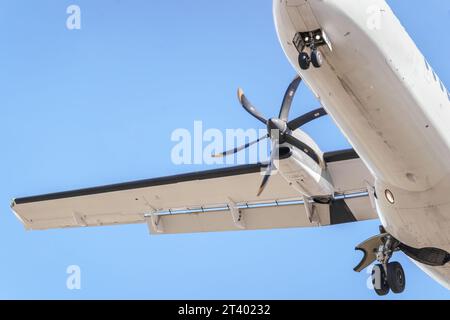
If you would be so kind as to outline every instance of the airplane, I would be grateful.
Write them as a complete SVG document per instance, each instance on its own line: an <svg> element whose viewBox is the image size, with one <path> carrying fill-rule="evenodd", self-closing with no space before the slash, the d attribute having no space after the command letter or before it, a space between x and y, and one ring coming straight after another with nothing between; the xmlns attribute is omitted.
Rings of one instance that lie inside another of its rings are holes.
<svg viewBox="0 0 450 320"><path fill-rule="evenodd" d="M309 227L318 227L376 219L381 221L380 231L355 247L363 253L362 261L353 269L359 272L373 265L372 280L376 294L383 296L391 292L398 294L405 291L406 277L401 264L392 260L395 252L403 252L421 269L446 288L450 289L450 169L450 94L401 24L385 0L273 0L273 11L276 29L282 48L297 74L287 89L278 115L269 119L261 114L242 91L238 91L239 102L246 111L267 127L267 135L240 147L212 156L225 157L241 151L267 138L272 144L270 159L266 162L64 192L14 199L10 207L27 230L32 230L142 223L148 225L151 235ZM331 117L354 149L324 153L309 135L301 129L305 124L325 116ZM303 80L323 107L293 119L289 116L293 97Z"/></svg>

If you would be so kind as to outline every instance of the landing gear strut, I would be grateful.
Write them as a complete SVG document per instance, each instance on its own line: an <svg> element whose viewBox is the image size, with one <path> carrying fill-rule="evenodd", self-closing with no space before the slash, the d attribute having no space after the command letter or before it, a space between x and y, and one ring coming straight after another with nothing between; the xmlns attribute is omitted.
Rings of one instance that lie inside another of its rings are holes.
<svg viewBox="0 0 450 320"><path fill-rule="evenodd" d="M435 267L444 266L450 262L450 253L442 249L433 247L415 248L402 243L391 235L381 226L379 234L370 238L358 245L355 249L363 252L364 256L361 261L353 270L359 272L367 268L376 261L379 262L372 268L372 281L376 293L382 296L387 294L391 291L397 294L401 293L405 290L406 280L404 271L399 262L389 262L395 252L400 251L404 253L412 259L422 264Z"/></svg>
<svg viewBox="0 0 450 320"><path fill-rule="evenodd" d="M321 51L318 50L319 47L327 45L331 50L331 46L324 32L320 29L314 31L308 32L300 32L295 35L293 42L295 46L299 53L299 57L298 59L299 65L302 70L306 70L309 69L311 64L316 68L320 68L323 63L323 57ZM308 47L310 55L306 50Z"/></svg>
<svg viewBox="0 0 450 320"><path fill-rule="evenodd" d="M404 270L399 262L389 262L394 252L399 250L398 246L401 244L390 235L386 235L383 240L383 244L380 245L376 254L376 259L379 263L374 266L372 270L372 282L375 291L380 297L388 294L391 289L393 293L400 294L405 290L406 280Z"/></svg>

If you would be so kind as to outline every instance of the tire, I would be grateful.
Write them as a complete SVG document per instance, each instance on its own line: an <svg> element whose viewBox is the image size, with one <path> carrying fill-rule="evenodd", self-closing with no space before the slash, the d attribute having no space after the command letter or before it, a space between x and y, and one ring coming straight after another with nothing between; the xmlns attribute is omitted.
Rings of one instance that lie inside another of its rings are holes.
<svg viewBox="0 0 450 320"><path fill-rule="evenodd" d="M375 291L378 296L385 296L389 293L390 289L388 282L387 282L385 270L381 264L378 264L373 267L372 272L372 282Z"/></svg>
<svg viewBox="0 0 450 320"><path fill-rule="evenodd" d="M403 292L404 292L406 285L406 279L404 271L400 263L398 262L392 262L387 265L387 279L389 286L394 293L399 294Z"/></svg>
<svg viewBox="0 0 450 320"><path fill-rule="evenodd" d="M300 53L298 60L300 68L303 70L307 70L310 68L311 60L309 56L306 52L301 52L303 53Z"/></svg>
<svg viewBox="0 0 450 320"><path fill-rule="evenodd" d="M323 64L323 58L322 53L318 50L313 50L311 54L311 61L312 63L315 68L320 68Z"/></svg>

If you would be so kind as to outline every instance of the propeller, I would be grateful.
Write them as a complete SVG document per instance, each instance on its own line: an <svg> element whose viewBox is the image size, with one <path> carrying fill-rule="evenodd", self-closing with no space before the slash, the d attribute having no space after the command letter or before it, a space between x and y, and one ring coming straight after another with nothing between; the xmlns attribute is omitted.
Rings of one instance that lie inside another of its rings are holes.
<svg viewBox="0 0 450 320"><path fill-rule="evenodd" d="M278 141L274 140L272 143L272 150L269 163L265 172L264 177L257 194L258 197L262 194L266 187L274 169L276 170L276 167L275 162L278 158L279 154Z"/></svg>
<svg viewBox="0 0 450 320"><path fill-rule="evenodd" d="M311 157L315 162L319 164L320 159L313 149L292 135L293 131L314 120L327 115L326 111L322 108L317 109L299 117L291 121L288 121L290 111L295 94L302 80L298 75L290 84L285 93L278 118L272 118L268 119L261 114L257 109L249 100L245 95L242 89L238 89L238 98L243 108L255 118L266 125L268 134L258 139L236 148L217 154L211 155L214 157L225 157L239 152L246 149L255 144L268 138L272 140L272 145L270 159L264 177L257 194L258 197L263 193L269 181L273 171L276 170L276 161L279 156L279 145L287 143L299 149Z"/></svg>
<svg viewBox="0 0 450 320"><path fill-rule="evenodd" d="M219 158L228 156L239 152L243 150L248 148L253 145L268 138L269 136L267 135L239 147L220 153L212 155L213 158Z"/></svg>
<svg viewBox="0 0 450 320"><path fill-rule="evenodd" d="M297 129L314 120L327 115L327 113L324 108L319 108L315 110L314 110L303 115L293 120L288 122L288 125L289 129L293 130L293 131Z"/></svg>

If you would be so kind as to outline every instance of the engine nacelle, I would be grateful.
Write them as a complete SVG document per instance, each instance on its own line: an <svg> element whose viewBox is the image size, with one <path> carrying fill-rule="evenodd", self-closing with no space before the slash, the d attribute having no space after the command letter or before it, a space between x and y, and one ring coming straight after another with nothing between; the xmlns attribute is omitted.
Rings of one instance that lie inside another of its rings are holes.
<svg viewBox="0 0 450 320"><path fill-rule="evenodd" d="M296 130L293 134L301 141L308 145L316 154L317 157L313 157L302 150L286 145L280 145L280 159L278 167L281 175L285 178L290 185L302 195L308 197L329 197L334 195L334 188L326 169L326 165L323 160L323 153L311 137L301 130ZM318 158L318 163L313 159Z"/></svg>

